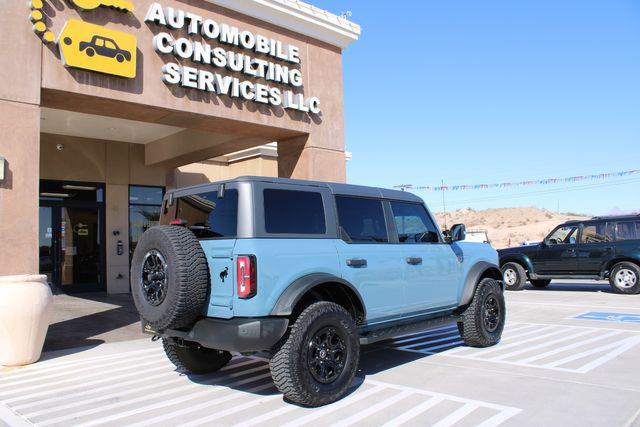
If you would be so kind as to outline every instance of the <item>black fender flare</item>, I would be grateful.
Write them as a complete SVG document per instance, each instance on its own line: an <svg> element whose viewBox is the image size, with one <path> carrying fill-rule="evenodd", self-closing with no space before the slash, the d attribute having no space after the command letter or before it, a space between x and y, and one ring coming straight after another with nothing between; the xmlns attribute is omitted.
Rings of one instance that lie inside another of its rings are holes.
<svg viewBox="0 0 640 427"><path fill-rule="evenodd" d="M479 280L486 272L488 277L498 278L502 283L502 274L498 265L484 261L480 261L473 265L466 276L459 305L462 306L466 305L470 303L476 290L477 285L481 281ZM504 290L504 284L502 284L503 288Z"/></svg>
<svg viewBox="0 0 640 427"><path fill-rule="evenodd" d="M276 316L287 316L292 314L294 308L303 295L315 287L327 283L336 283L344 286L349 289L350 293L354 295L363 313L363 318L366 318L366 307L360 293L354 285L344 279L328 273L314 273L299 278L286 288L276 302L270 314Z"/></svg>

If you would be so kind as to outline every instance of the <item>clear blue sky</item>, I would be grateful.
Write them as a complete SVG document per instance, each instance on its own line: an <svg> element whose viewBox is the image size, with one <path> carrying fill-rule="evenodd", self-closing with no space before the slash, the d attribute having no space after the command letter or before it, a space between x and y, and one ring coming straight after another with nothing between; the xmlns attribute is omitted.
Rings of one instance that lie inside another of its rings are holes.
<svg viewBox="0 0 640 427"><path fill-rule="evenodd" d="M351 10L352 20L362 26L362 37L344 52L346 147L354 156L348 167L348 182L387 187L403 183L438 185L443 178L448 185L561 177L640 168L640 1L620 0L422 1L309 0L315 5L335 13ZM560 210L600 215L616 208L627 210L640 210L640 175L623 185L615 180L580 184L599 184L576 192L577 186L534 186L519 190L448 192L447 203L453 208L474 207L535 206L555 210L560 202ZM418 192L436 210L442 209L442 194ZM558 191L523 195L527 192Z"/></svg>

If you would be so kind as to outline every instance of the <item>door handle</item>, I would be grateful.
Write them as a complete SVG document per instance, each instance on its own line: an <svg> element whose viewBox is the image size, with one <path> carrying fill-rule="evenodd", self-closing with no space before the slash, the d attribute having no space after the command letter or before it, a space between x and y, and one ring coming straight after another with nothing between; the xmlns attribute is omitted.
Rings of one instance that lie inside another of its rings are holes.
<svg viewBox="0 0 640 427"><path fill-rule="evenodd" d="M422 264L422 258L418 257L407 257L406 260L407 264L414 265L418 265Z"/></svg>
<svg viewBox="0 0 640 427"><path fill-rule="evenodd" d="M359 259L353 258L355 259L348 259L346 262L347 266L351 267L355 267L355 268L367 266L367 260L365 259Z"/></svg>

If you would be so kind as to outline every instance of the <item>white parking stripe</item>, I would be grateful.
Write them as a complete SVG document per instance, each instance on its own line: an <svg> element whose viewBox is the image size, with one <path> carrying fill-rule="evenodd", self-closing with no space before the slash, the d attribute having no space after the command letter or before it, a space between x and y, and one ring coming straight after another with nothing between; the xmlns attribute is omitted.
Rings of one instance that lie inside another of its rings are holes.
<svg viewBox="0 0 640 427"><path fill-rule="evenodd" d="M312 413L285 424L280 427L296 427L304 425L340 409L351 404L369 397L379 392L383 391L386 387L378 385L361 392L357 391L339 401L318 409Z"/></svg>
<svg viewBox="0 0 640 427"><path fill-rule="evenodd" d="M556 361L545 364L544 367L557 367L575 360L581 359L592 354L596 354L609 349L621 347L624 351L640 342L640 337L631 337L624 340L593 348L589 350L572 355Z"/></svg>
<svg viewBox="0 0 640 427"><path fill-rule="evenodd" d="M427 354L433 354L435 350L438 350L442 348L462 346L464 343L461 339L456 341L450 342L448 343L430 347L424 352ZM398 347L398 349L409 350L421 352L424 350L416 348L421 346L417 344L415 345L402 347Z"/></svg>
<svg viewBox="0 0 640 427"><path fill-rule="evenodd" d="M12 403L39 397L52 394L59 396L64 392L84 387L105 383L109 383L122 378L130 378L132 375L129 371L124 374L113 376L108 375L105 377L98 380L86 382L82 381L79 382L66 387L57 387L39 392L23 395L19 395L15 397L1 400L5 403ZM158 368L139 370L137 370L135 374L146 373L160 369L167 369L171 363L166 360L159 360L154 362L150 362L149 365L153 366L158 365ZM108 373L112 373L115 371L111 371Z"/></svg>
<svg viewBox="0 0 640 427"><path fill-rule="evenodd" d="M427 411L439 403L444 401L445 399L441 397L432 397L427 400L405 412L401 415L385 423L382 427L396 427L401 425Z"/></svg>
<svg viewBox="0 0 640 427"><path fill-rule="evenodd" d="M243 404L235 405L228 409L214 413L214 414L191 421L183 424L179 424L180 427L195 427L227 416L262 404L277 399L282 399L282 396L278 394L267 396L258 399L252 398L247 402Z"/></svg>
<svg viewBox="0 0 640 427"><path fill-rule="evenodd" d="M512 339L508 340L508 344L504 344L503 345L504 341L502 341L497 345L493 347L487 348L483 350L483 356L485 357L489 354L496 352L500 352L506 349L515 347L534 341L554 336L561 334L564 334L568 331L565 329L557 329L553 331L545 334L538 335L528 338L522 340L518 340L514 342ZM543 330L548 330L551 328L546 328Z"/></svg>
<svg viewBox="0 0 640 427"><path fill-rule="evenodd" d="M582 373L587 372L604 363L610 360L627 351L636 345L640 342L640 337L635 337L635 339L629 339L627 343L621 346L615 350L609 353L604 355L597 359L580 367L578 371Z"/></svg>
<svg viewBox="0 0 640 427"><path fill-rule="evenodd" d="M526 331L523 327L524 332L519 331L517 332L522 332L514 335L506 335L500 342L501 349L505 346L505 342L509 343L510 342L517 338L530 335L541 332L547 330L553 329L553 327L548 327L540 329L541 328L536 328L532 326L532 328L527 328ZM447 355L451 355L455 353L463 352L466 350L474 350L471 348L463 346L453 349L447 351ZM536 337L532 339L538 339Z"/></svg>
<svg viewBox="0 0 640 427"><path fill-rule="evenodd" d="M334 425L341 427L347 427L376 413L412 395L411 391L404 391L399 393L394 396L384 400L374 405L370 406L366 409L362 410L357 413Z"/></svg>
<svg viewBox="0 0 640 427"><path fill-rule="evenodd" d="M251 427L285 414L300 409L294 405L287 405L279 408L250 419L237 424L234 424L233 427Z"/></svg>
<svg viewBox="0 0 640 427"><path fill-rule="evenodd" d="M29 391L38 390L45 388L50 389L45 394L51 393L51 387L71 383L77 385L75 386L86 384L85 380L89 378L106 378L105 381L110 381L110 374L121 372L128 372L128 376L132 375L132 371L136 371L136 364L129 364L127 366L116 369L109 370L105 372L101 370L94 374L81 377L76 377L58 381L50 382L44 382L38 385L10 390L11 395L22 393ZM153 362L157 364L161 363L167 365L166 360ZM9 402L13 401L12 397L8 399L1 399Z"/></svg>
<svg viewBox="0 0 640 427"><path fill-rule="evenodd" d="M107 412L111 410L136 403L143 402L149 400L155 401L156 398L177 393L181 391L187 391L190 389L198 389L199 391L183 395L177 398L158 404L158 407L179 403L205 394L216 393L223 390L227 387L252 382L271 375L269 373L260 375L225 386L213 386L209 388L201 386L210 385L219 380L219 378L215 378L203 381L199 383L190 383L186 385L168 390L164 390L157 393L147 394L134 399L123 401L108 405L103 405L99 407L65 415L57 418L47 420L38 424L42 426L50 425L71 419L102 412ZM137 410L142 411L142 407ZM82 425L92 425L92 423Z"/></svg>
<svg viewBox="0 0 640 427"><path fill-rule="evenodd" d="M435 427L449 427L461 420L479 407L477 404L467 403L443 419L432 426Z"/></svg>
<svg viewBox="0 0 640 427"><path fill-rule="evenodd" d="M513 408L505 408L505 409L483 422L477 425L476 427L495 427L501 424L510 418L523 411L519 409Z"/></svg>
<svg viewBox="0 0 640 427"><path fill-rule="evenodd" d="M2 383L6 380L16 377L22 378L23 376L40 375L44 372L48 372L60 369L64 369L71 365L75 367L87 364L94 364L101 361L126 357L130 357L137 354L150 353L156 352L161 354L161 350L157 348L151 348L153 349L136 350L123 353L119 353L80 359L73 359L68 361L60 362L53 360L47 360L38 362L38 364L19 368L15 371L7 373L5 379L0 379L0 383Z"/></svg>
<svg viewBox="0 0 640 427"><path fill-rule="evenodd" d="M459 337L456 333L456 335L451 335L433 340L425 341L418 341L417 343L408 345L400 346L398 347L401 348L410 348L415 345L422 346L433 343L455 340L455 341L459 341ZM411 341L406 341L408 342L415 341L413 340L409 340Z"/></svg>
<svg viewBox="0 0 640 427"><path fill-rule="evenodd" d="M23 380L18 380L7 382L0 384L0 393L4 392L4 389L12 388L18 385L32 383L36 383L41 384L52 379L68 376L70 373L67 371L58 373L50 375L45 375L34 378ZM141 355L135 358L123 358L123 359L100 365L101 369L102 367L116 366L123 363L129 365L138 361L148 360L148 355ZM82 369L74 369L73 373L77 374L89 371L95 371L97 366L93 365Z"/></svg>
<svg viewBox="0 0 640 427"><path fill-rule="evenodd" d="M564 336L560 338L548 341L535 345L527 346L523 349L517 350L511 352L505 353L495 357L488 359L492 361L497 361L501 360L521 354L530 352L539 348L543 348L582 336L593 333L593 331L583 330L576 333Z"/></svg>
<svg viewBox="0 0 640 427"><path fill-rule="evenodd" d="M527 364L536 360L544 359L544 358L570 350L574 348L581 347L587 344L609 338L613 336L620 335L623 331L614 331L601 335L597 336L589 339L576 342L565 346L559 347L540 354L529 357L519 361L521 363Z"/></svg>
<svg viewBox="0 0 640 427"><path fill-rule="evenodd" d="M185 408L165 413L159 416L139 422L131 425L128 427L154 425L159 424L171 419L197 411L201 409L225 402L273 387L272 382L254 387L242 392L232 393L228 395L196 405L190 405ZM124 418L153 410L166 408L175 403L168 403L163 402L157 404L124 412L105 418L99 419L93 422L83 424L83 427L95 426L119 419ZM264 378L267 376L263 375L260 377Z"/></svg>
<svg viewBox="0 0 640 427"><path fill-rule="evenodd" d="M31 418L49 413L53 413L85 405L103 402L108 403L109 399L134 394L147 390L155 390L159 388L168 386L182 381L185 379L174 376L172 378L166 381L153 382L142 387L122 389L112 393L106 394L102 394L96 397L87 399L74 399L70 404L53 406L34 412L23 412L24 416Z"/></svg>

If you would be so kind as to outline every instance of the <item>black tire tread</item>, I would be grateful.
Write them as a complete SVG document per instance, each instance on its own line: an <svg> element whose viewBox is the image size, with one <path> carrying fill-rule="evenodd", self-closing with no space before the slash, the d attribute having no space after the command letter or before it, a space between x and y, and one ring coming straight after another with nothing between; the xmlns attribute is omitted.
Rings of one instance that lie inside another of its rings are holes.
<svg viewBox="0 0 640 427"><path fill-rule="evenodd" d="M188 229L178 226L161 225L149 229L141 238L135 252L145 247L144 241L146 236L166 239L169 243L175 256L173 266L176 279L170 286L176 287L176 299L169 305L163 305L164 311L157 322L143 319L158 330L169 329L176 329L191 326L200 315L207 301L209 278L209 271L205 255L195 235ZM139 285L133 282L136 278L132 275L132 288ZM144 309L137 307L143 317ZM152 236L160 232L160 236ZM136 261L136 253L133 260Z"/></svg>
<svg viewBox="0 0 640 427"><path fill-rule="evenodd" d="M523 289L526 283L527 279L527 275L525 270L523 266L516 262L509 262L504 264L501 270L503 274L506 269L511 268L515 270L518 276L518 281L515 285L511 286L505 285L507 290L514 291L518 291Z"/></svg>
<svg viewBox="0 0 640 427"><path fill-rule="evenodd" d="M502 287L499 281L485 277L478 285L471 302L466 308L462 314L462 321L458 323L458 329L465 344L472 347L488 347L498 343L504 324L504 305L503 303L502 324L499 331L497 340L489 338L483 333L482 326L478 323L479 314L485 293L493 291L502 295Z"/></svg>
<svg viewBox="0 0 640 427"><path fill-rule="evenodd" d="M616 293L623 294L640 294L640 265L634 263L629 261L623 261L614 265L611 270L609 278L609 282L611 287ZM618 269L622 268L626 268L635 271L636 277L637 279L636 284L633 288L625 289L618 288L615 283L615 275Z"/></svg>
<svg viewBox="0 0 640 427"><path fill-rule="evenodd" d="M321 301L310 305L298 316L286 338L281 341L269 363L272 377L277 389L290 401L306 406L314 407L324 405L336 400L344 394L351 383L356 372L359 358L359 346L355 345L355 366L345 387L330 396L319 396L305 389L298 376L294 375L300 355L296 347L304 338L305 333L313 322L321 316L338 313L351 320L352 328L355 334L355 324L349 313L341 306L332 302Z"/></svg>

